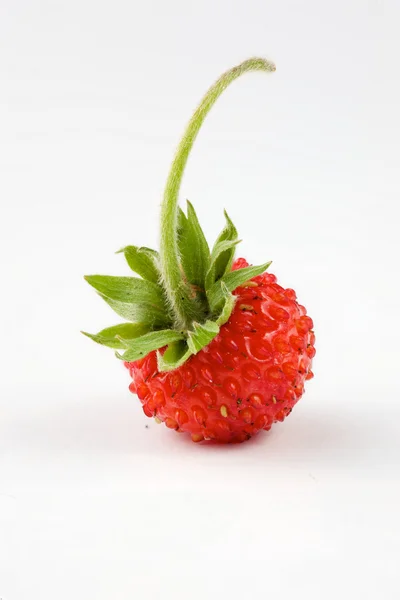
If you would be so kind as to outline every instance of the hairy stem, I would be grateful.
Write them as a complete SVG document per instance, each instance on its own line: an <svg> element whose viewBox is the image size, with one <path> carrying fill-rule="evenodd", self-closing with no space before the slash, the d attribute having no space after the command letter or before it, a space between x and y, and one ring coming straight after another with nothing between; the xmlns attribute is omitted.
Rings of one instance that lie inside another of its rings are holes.
<svg viewBox="0 0 400 600"><path fill-rule="evenodd" d="M275 64L263 58L251 58L223 74L206 93L188 124L185 132L176 152L166 184L161 213L161 232L160 253L161 265L166 292L176 319L176 326L187 328L198 314L198 307L192 291L188 283L184 281L180 267L177 234L178 199L182 176L191 150L200 128L206 116L218 98L231 82L247 71L275 71Z"/></svg>

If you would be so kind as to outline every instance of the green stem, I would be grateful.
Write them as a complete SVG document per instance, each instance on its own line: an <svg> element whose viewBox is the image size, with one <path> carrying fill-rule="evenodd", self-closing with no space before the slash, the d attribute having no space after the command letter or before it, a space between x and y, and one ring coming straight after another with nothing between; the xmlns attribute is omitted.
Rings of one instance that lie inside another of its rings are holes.
<svg viewBox="0 0 400 600"><path fill-rule="evenodd" d="M176 319L176 326L186 328L190 325L198 313L198 308L189 285L183 280L180 265L177 235L178 201L179 191L184 170L191 150L200 128L206 116L216 101L228 85L244 73L257 70L266 71L275 71L275 64L263 58L251 58L223 74L206 93L188 124L185 132L176 152L166 184L161 213L161 230L160 257L165 289Z"/></svg>

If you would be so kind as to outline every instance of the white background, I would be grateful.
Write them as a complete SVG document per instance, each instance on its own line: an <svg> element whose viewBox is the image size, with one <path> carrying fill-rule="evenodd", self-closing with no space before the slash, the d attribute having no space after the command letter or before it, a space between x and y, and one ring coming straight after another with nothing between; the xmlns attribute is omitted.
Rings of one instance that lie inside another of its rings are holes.
<svg viewBox="0 0 400 600"><path fill-rule="evenodd" d="M2 0L0 7L0 258L1 262L0 495L0 597L4 600L50 600L200 598L398 599L400 470L399 283L399 136L400 132L399 35L400 5L397 0L246 0L94 1ZM210 241L223 225L222 208L227 207L244 240L239 253L256 264L270 259L282 285L295 288L315 322L317 338L316 376L288 421L250 442L233 448L196 445L145 418L138 400L128 392L129 376L111 352L81 336L78 330L96 331L119 320L82 280L83 273L129 274L122 257L113 253L127 243L157 246L159 205L172 154L191 112L218 74L254 54L275 60L277 73L247 75L232 85L209 116L191 157L181 193L195 204Z"/></svg>

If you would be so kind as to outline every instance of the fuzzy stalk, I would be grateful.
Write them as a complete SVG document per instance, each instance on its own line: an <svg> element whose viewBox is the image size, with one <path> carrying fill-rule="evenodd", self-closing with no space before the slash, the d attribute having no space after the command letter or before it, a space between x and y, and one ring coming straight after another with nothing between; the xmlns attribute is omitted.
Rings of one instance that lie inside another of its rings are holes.
<svg viewBox="0 0 400 600"><path fill-rule="evenodd" d="M165 189L161 212L161 231L160 252L161 268L165 290L175 317L175 326L187 329L198 316L199 310L195 295L188 282L184 280L181 270L178 248L177 231L179 191L183 174L189 155L201 126L206 116L216 101L222 93L232 82L243 74L250 71L275 71L276 67L272 62L262 58L251 58L224 73L210 88L204 96L188 124L177 150L170 170Z"/></svg>

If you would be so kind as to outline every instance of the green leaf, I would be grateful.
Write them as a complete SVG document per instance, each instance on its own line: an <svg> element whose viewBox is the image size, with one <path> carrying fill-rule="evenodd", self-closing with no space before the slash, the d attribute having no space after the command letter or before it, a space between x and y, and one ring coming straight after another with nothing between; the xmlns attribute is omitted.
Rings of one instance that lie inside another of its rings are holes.
<svg viewBox="0 0 400 600"><path fill-rule="evenodd" d="M195 323L193 324L194 330L188 332L188 336L187 343L189 348L194 355L210 343L216 336L219 332L219 326L215 322L208 320L203 324Z"/></svg>
<svg viewBox="0 0 400 600"><path fill-rule="evenodd" d="M211 255L211 263L206 275L205 284L205 289L209 290L213 284L221 278L221 275L217 275L217 268L221 258L227 257L228 254L231 254L233 259L235 250L235 246L242 240L222 240L215 243Z"/></svg>
<svg viewBox="0 0 400 600"><path fill-rule="evenodd" d="M111 327L105 328L97 334L92 334L82 331L83 334L99 344L116 349L126 348L126 344L122 340L130 340L135 338L148 332L149 326L143 323L123 323Z"/></svg>
<svg viewBox="0 0 400 600"><path fill-rule="evenodd" d="M231 293L223 282L221 282L222 294L223 294L224 302L222 309L216 321L217 325L221 326L228 321L233 310L236 302L236 297Z"/></svg>
<svg viewBox="0 0 400 600"><path fill-rule="evenodd" d="M192 354L188 347L186 340L182 340L169 344L164 354L157 352L158 368L160 372L170 371L180 367L188 360Z"/></svg>
<svg viewBox="0 0 400 600"><path fill-rule="evenodd" d="M215 261L215 269L214 280L212 283L219 280L222 276L231 270L235 252L234 246L225 248L225 251L219 253ZM227 241L234 241L238 239L238 231L225 210L224 213L226 221L225 227L215 242L212 253L212 257L216 251L217 246L222 242Z"/></svg>
<svg viewBox="0 0 400 600"><path fill-rule="evenodd" d="M122 356L117 352L117 356L127 362L132 362L144 357L151 352L167 345L172 342L175 342L183 339L184 337L182 333L174 330L163 330L159 331L150 332L130 341L127 341L127 349Z"/></svg>
<svg viewBox="0 0 400 600"><path fill-rule="evenodd" d="M210 253L208 245L194 209L190 202L187 200L187 218L181 210L178 215L178 246L182 267L187 279L190 284L204 288L205 278L210 262Z"/></svg>
<svg viewBox="0 0 400 600"><path fill-rule="evenodd" d="M157 264L159 254L155 251L146 247L126 246L116 253L124 253L127 263L132 270L143 278L154 283L158 283L160 279L160 273Z"/></svg>
<svg viewBox="0 0 400 600"><path fill-rule="evenodd" d="M154 326L167 325L171 323L171 319L168 312L161 287L159 285L137 278L94 275L85 277L86 281L96 289L99 294L119 316L130 321L135 321L152 324Z"/></svg>
<svg viewBox="0 0 400 600"><path fill-rule="evenodd" d="M222 283L225 285L229 292L233 292L237 288L254 277L261 274L270 266L271 262L268 262L259 266L251 266L229 272L219 281L214 284L209 291L208 298L212 312L215 313L220 311L223 305L224 299L224 294L222 290Z"/></svg>

